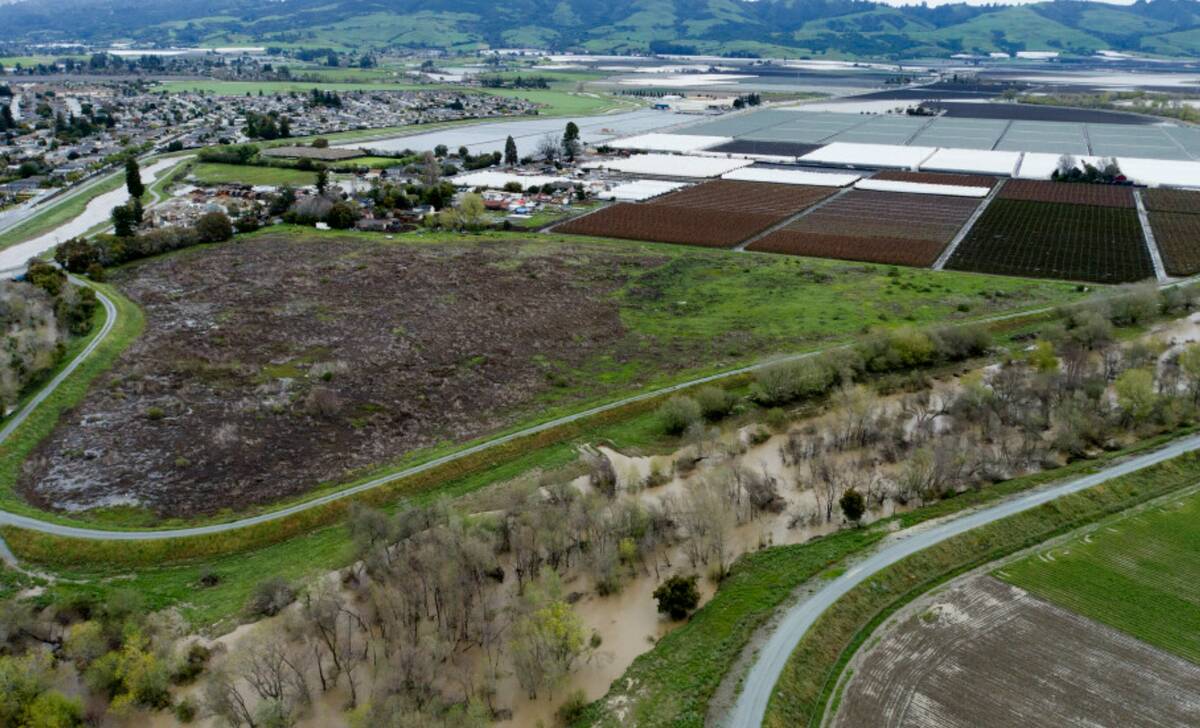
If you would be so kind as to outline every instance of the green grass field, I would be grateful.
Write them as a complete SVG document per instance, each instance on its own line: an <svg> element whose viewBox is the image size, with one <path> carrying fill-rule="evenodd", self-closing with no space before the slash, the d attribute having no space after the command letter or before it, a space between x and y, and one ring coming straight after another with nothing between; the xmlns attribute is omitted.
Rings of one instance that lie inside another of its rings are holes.
<svg viewBox="0 0 1200 728"><path fill-rule="evenodd" d="M199 163L190 172L197 182L205 184L238 184L279 186L288 185L297 187L315 184L316 176L315 172L286 168L210 163Z"/></svg>
<svg viewBox="0 0 1200 728"><path fill-rule="evenodd" d="M1200 494L1192 494L1169 503L1109 522L1064 544L1046 550L998 570L996 576L1052 602L1109 625L1194 662L1200 663L1200 531Z"/></svg>

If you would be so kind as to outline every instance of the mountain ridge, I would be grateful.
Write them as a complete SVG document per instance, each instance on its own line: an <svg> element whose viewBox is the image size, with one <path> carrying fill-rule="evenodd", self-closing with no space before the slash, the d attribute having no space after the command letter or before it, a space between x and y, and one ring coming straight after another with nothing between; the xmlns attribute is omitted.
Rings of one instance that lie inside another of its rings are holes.
<svg viewBox="0 0 1200 728"><path fill-rule="evenodd" d="M839 58L880 57L905 58L1044 49L1087 54L1103 49L1179 57L1200 54L1200 0L1142 0L1128 7L1085 0L1066 0L1020 5L982 6L892 6L861 0L616 0L601 3L585 0L428 0L272 0L251 6L238 0L56 0L52 3L24 2L0 6L0 24L20 39L101 41L122 39L165 44L246 44L323 47L366 51L398 46L417 48L541 47L598 52L713 53L731 55L782 55Z"/></svg>

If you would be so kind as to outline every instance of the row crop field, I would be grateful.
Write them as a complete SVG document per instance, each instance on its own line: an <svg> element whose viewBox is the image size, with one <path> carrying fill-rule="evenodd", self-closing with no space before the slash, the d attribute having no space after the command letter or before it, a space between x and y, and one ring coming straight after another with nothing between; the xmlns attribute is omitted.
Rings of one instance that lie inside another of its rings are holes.
<svg viewBox="0 0 1200 728"><path fill-rule="evenodd" d="M1038 181L1013 179L1008 181L999 193L1000 199L1120 208L1136 208L1132 188L1108 185Z"/></svg>
<svg viewBox="0 0 1200 728"><path fill-rule="evenodd" d="M749 246L749 250L915 266L930 266L979 205L979 199L855 190L845 194Z"/></svg>
<svg viewBox="0 0 1200 728"><path fill-rule="evenodd" d="M1169 275L1184 276L1200 273L1200 192L1158 188L1145 190L1141 194L1156 241L1162 254L1165 268Z"/></svg>
<svg viewBox="0 0 1200 728"><path fill-rule="evenodd" d="M1196 214L1200 214L1200 192L1186 190L1162 188L1152 188L1141 192L1144 204L1148 211Z"/></svg>
<svg viewBox="0 0 1200 728"><path fill-rule="evenodd" d="M995 178L979 175L926 172L916 172L900 170L884 170L873 175L872 179L891 181L897 181L927 184L992 188L996 182Z"/></svg>
<svg viewBox="0 0 1200 728"><path fill-rule="evenodd" d="M647 203L637 204L627 203L617 204L559 226L557 231L572 234L717 247L732 247L829 196L833 192L832 188L722 180L691 187Z"/></svg>
<svg viewBox="0 0 1200 728"><path fill-rule="evenodd" d="M950 258L947 268L985 273L1091 281L1103 283L1121 283L1141 280L1154 276L1153 265L1144 241L1136 211L1132 208L1041 202L1003 198L1011 182L982 215ZM1061 185L1073 188L1083 185Z"/></svg>
<svg viewBox="0 0 1200 728"><path fill-rule="evenodd" d="M1028 557L997 572L998 577L1049 601L1116 628L1193 662L1200 663L1200 559L1195 558L1200 548L1200 531L1194 527L1200 515L1200 495L1193 494L1149 511L1139 513L1097 529L1066 544Z"/></svg>

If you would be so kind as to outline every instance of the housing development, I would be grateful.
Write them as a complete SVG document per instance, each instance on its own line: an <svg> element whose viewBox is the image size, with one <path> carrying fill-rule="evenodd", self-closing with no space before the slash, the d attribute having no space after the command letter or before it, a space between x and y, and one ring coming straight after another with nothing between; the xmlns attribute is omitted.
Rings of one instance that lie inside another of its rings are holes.
<svg viewBox="0 0 1200 728"><path fill-rule="evenodd" d="M1200 558L1195 550L1200 494L1200 69L1189 39L1200 26L1200 6L1190 0L997 6L834 3L804 9L776 0L700 8L665 2L393 3L291 3L283 15L224 1L19 1L0 7L0 233L0 726L471 727L1200 726Z"/></svg>

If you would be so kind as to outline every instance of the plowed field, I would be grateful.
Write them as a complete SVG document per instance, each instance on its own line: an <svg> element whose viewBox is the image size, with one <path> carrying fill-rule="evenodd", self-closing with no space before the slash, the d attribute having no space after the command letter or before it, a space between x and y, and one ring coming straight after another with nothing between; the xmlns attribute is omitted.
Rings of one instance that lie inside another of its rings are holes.
<svg viewBox="0 0 1200 728"><path fill-rule="evenodd" d="M647 203L637 204L628 203L618 204L560 226L557 231L572 234L717 247L732 247L829 196L835 190L819 187L719 180L688 188Z"/></svg>
<svg viewBox="0 0 1200 728"><path fill-rule="evenodd" d="M750 250L917 266L931 265L980 203L978 199L855 190L847 193L749 246Z"/></svg>
<svg viewBox="0 0 1200 728"><path fill-rule="evenodd" d="M1184 190L1160 188L1142 190L1141 194L1144 205L1148 211L1200 214L1200 192Z"/></svg>
<svg viewBox="0 0 1200 728"><path fill-rule="evenodd" d="M921 172L915 172L896 170L884 170L873 175L872 179L932 184L992 188L996 182L995 178L979 175Z"/></svg>
<svg viewBox="0 0 1200 728"><path fill-rule="evenodd" d="M1165 268L1168 274L1178 276L1192 275L1200 272L1200 214L1192 214L1177 212L1156 212L1149 212L1149 218L1156 242L1162 255Z"/></svg>
<svg viewBox="0 0 1200 728"><path fill-rule="evenodd" d="M1070 183L1028 180L1008 180L1000 192L999 197L1005 200L1014 200L1121 208L1132 208L1136 206L1133 195L1132 188L1097 184Z"/></svg>

